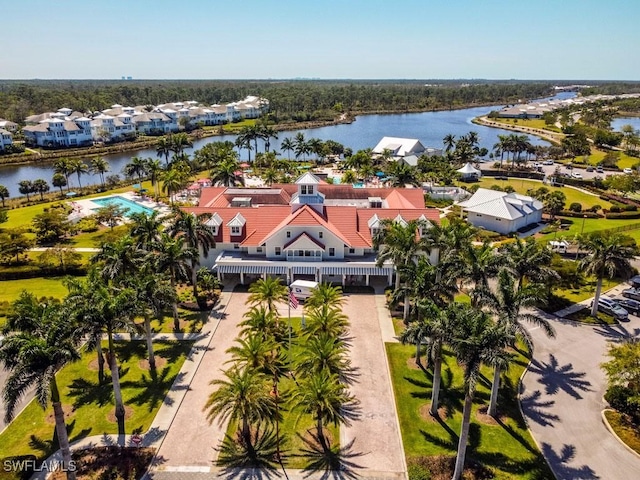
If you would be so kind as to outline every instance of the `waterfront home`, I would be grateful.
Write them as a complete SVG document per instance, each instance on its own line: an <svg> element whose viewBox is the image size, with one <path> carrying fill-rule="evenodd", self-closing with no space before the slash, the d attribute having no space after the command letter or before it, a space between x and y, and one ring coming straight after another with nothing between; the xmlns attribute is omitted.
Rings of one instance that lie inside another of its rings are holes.
<svg viewBox="0 0 640 480"><path fill-rule="evenodd" d="M442 150L431 147L425 147L419 140L406 138L394 137L383 137L372 151L374 154L381 155L388 153L391 155L391 160L403 162L411 166L416 166L418 159L421 155L425 155L429 156L442 154Z"/></svg>
<svg viewBox="0 0 640 480"><path fill-rule="evenodd" d="M90 119L85 117L74 117L74 120L70 120L69 114L63 114L51 115L35 124L28 125L23 128L26 144L31 145L45 147L76 147L90 145L93 143L93 139L91 130Z"/></svg>
<svg viewBox="0 0 640 480"><path fill-rule="evenodd" d="M5 119L0 118L0 129L2 129L12 133L17 131L18 127L19 127L18 124Z"/></svg>
<svg viewBox="0 0 640 480"><path fill-rule="evenodd" d="M179 130L179 126L176 118L172 118L165 114L160 112L149 112L133 117L132 121L135 126L137 131L140 133L149 135L175 132Z"/></svg>
<svg viewBox="0 0 640 480"><path fill-rule="evenodd" d="M12 133L2 128L0 128L0 151L5 151L7 147L11 146L13 142Z"/></svg>
<svg viewBox="0 0 640 480"><path fill-rule="evenodd" d="M297 278L310 280L368 284L373 277L379 277L390 285L394 274L393 264L377 267L373 239L380 228L382 219L390 219L402 223L418 219L424 222L424 228L416 234L421 235L432 225L439 222L439 210L425 207L422 189L386 188L355 188L351 185L333 185L323 182L311 173L305 173L293 184L279 184L261 188L211 187L202 189L198 207L183 207L186 211L211 215L207 223L215 229L216 248L201 260L203 265L212 266L220 278L226 275L239 275L240 282L267 275L281 276L288 283ZM437 261L437 252L431 252L432 261Z"/></svg>
<svg viewBox="0 0 640 480"><path fill-rule="evenodd" d="M469 199L458 204L467 214L467 221L477 227L503 234L511 233L541 221L543 205L540 201L528 196L480 188Z"/></svg>
<svg viewBox="0 0 640 480"><path fill-rule="evenodd" d="M90 126L93 140L105 142L114 141L118 141L131 136L135 136L136 132L136 127L132 120L132 116L126 113L121 113L115 117L103 113L90 120ZM87 120L83 118L75 121L83 120Z"/></svg>

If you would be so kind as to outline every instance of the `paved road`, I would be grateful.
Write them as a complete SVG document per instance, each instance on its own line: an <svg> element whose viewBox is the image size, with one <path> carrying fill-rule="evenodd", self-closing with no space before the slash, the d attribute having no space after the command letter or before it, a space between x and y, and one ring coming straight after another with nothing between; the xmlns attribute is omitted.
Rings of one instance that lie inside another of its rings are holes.
<svg viewBox="0 0 640 480"><path fill-rule="evenodd" d="M606 406L603 397L606 387L606 378L599 365L606 360L605 355L608 343L612 341L618 341L625 336L640 336L640 318L631 317L631 321L614 327L592 327L559 320L553 321L557 336L549 340L539 328L531 330L536 347L533 362L523 379L521 401L524 412L532 432L558 479L591 479L624 480L640 477L640 458L627 450L615 439L602 422L601 411Z"/></svg>
<svg viewBox="0 0 640 480"><path fill-rule="evenodd" d="M15 416L33 399L34 395L33 390L30 390L23 398L19 403L16 408L14 415ZM2 432L7 425L4 420L5 412L5 405L2 399L2 395L0 393L0 432ZM0 392L2 392L6 383L9 373L0 366Z"/></svg>

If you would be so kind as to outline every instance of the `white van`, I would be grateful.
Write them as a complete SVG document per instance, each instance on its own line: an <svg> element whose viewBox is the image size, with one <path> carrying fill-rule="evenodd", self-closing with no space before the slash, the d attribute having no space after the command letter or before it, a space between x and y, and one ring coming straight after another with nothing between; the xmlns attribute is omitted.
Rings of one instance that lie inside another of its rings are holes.
<svg viewBox="0 0 640 480"><path fill-rule="evenodd" d="M313 290L318 287L318 282L301 280L296 280L290 284L290 288L294 295L298 300L303 300L311 296Z"/></svg>
<svg viewBox="0 0 640 480"><path fill-rule="evenodd" d="M550 240L549 245L552 251L558 253L563 254L567 253L567 250L569 246L569 243L565 241L551 241Z"/></svg>

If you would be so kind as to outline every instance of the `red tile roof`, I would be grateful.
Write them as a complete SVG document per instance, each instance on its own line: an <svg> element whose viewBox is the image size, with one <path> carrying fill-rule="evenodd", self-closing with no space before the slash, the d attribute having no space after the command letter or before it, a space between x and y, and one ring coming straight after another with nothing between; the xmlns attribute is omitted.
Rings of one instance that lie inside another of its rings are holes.
<svg viewBox="0 0 640 480"><path fill-rule="evenodd" d="M228 187L208 187L202 189L199 207L188 207L184 210L196 213L218 213L223 220L216 241L226 243L238 242L245 246L259 246L264 244L266 240L287 225L307 226L321 226L338 237L350 248L367 248L372 246L372 240L367 221L375 214L381 219L392 219L400 215L407 221L424 217L432 223L439 223L439 210L431 208L425 208L423 194L420 189L368 188L357 189L347 186L319 185L319 190L329 198L346 198L365 199L369 197L380 197L387 200L390 208L362 208L341 205L325 206L321 215L308 205L304 205L292 213L291 205L258 204L254 203L252 207L231 207L225 193ZM243 236L231 239L229 229L226 225L237 213L241 213L246 220ZM270 198L278 197L281 201L297 191L297 184L284 184L270 187L271 189L278 188L282 190L279 195L269 194ZM250 189L256 193L239 196L250 196L256 201L262 196L258 189Z"/></svg>

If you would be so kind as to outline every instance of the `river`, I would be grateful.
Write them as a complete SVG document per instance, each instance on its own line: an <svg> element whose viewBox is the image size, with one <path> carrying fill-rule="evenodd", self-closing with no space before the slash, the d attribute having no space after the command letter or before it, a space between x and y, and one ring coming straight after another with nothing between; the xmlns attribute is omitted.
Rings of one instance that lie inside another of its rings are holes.
<svg viewBox="0 0 640 480"><path fill-rule="evenodd" d="M501 106L489 106L447 111L401 114L367 115L358 116L353 124L343 124L304 130L300 130L306 139L318 138L324 141L333 140L339 142L355 151L374 147L383 136L392 136L419 139L425 146L443 148L442 140L448 133L458 137L472 131L478 132L480 146L491 150L498 140L497 135L514 132L472 124L471 120L492 110L501 108ZM51 162L41 164L35 164L0 167L0 184L7 187L12 197L19 196L18 183L22 180L33 180L41 178L50 183L53 173ZM103 156L109 162L111 169L110 174L121 174L122 169L133 156L148 157L156 157L155 149L142 150ZM226 140L235 141L235 135L209 137L195 141L193 147L184 151L189 154L207 143ZM272 149L280 152L280 143L284 138L296 136L297 131L278 132L278 139L271 142ZM99 176L90 174L81 176L82 186L99 182ZM536 137L530 136L531 143L535 145L548 145L548 143ZM567 98L576 94L572 92L563 92L554 98ZM76 175L70 177L71 188L78 185ZM241 160L246 160L247 152L243 148L240 152ZM282 152L283 157L287 156L288 152ZM259 144L260 152L264 148Z"/></svg>

